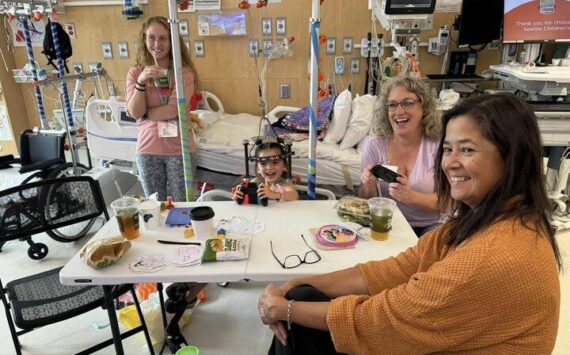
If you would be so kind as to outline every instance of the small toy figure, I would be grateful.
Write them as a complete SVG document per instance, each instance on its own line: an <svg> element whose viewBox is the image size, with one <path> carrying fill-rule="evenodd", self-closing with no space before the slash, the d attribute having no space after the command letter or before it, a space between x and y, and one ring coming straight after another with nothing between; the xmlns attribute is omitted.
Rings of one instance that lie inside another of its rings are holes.
<svg viewBox="0 0 570 355"><path fill-rule="evenodd" d="M172 209L174 207L173 203L172 198L171 196L167 196L167 200L166 209Z"/></svg>

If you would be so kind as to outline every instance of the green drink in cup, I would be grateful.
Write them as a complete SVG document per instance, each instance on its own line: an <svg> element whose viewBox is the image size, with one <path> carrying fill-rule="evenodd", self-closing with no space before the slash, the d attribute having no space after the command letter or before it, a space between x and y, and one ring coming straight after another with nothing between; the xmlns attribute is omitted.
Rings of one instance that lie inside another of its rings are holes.
<svg viewBox="0 0 570 355"><path fill-rule="evenodd" d="M396 202L388 198L376 197L368 200L371 219L371 236L374 240L383 241L388 239L389 233L392 227L392 221L394 210L396 207Z"/></svg>

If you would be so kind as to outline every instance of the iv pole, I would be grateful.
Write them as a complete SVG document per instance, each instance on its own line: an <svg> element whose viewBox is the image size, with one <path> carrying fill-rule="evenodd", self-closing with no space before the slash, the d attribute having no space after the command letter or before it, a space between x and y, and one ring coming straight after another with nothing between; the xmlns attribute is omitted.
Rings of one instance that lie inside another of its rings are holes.
<svg viewBox="0 0 570 355"><path fill-rule="evenodd" d="M180 48L179 31L179 22L177 18L177 0L168 0L170 32L171 32L171 48L172 52L176 91L179 122L179 129L183 160L183 165L186 190L186 201L194 201L194 189L191 158L190 155L188 134L187 105L185 97L182 73L182 64Z"/></svg>
<svg viewBox="0 0 570 355"><path fill-rule="evenodd" d="M307 173L308 189L307 194L309 200L316 200L316 195L315 189L316 187L316 156L317 134L317 125L316 116L318 109L318 99L317 95L318 85L318 69L319 47L319 35L318 35L320 24L319 12L320 0L312 0L312 13L310 21L311 50L309 100L310 98L310 119L309 134L310 138L309 143L308 169Z"/></svg>
<svg viewBox="0 0 570 355"><path fill-rule="evenodd" d="M41 88L37 85L38 79L37 71L35 63L29 28L28 20L26 15L19 17L22 22L24 35L24 39L26 44L28 63L30 65L33 79L34 89L40 121L41 125L43 129L49 129L49 127L45 112L41 90Z"/></svg>
<svg viewBox="0 0 570 355"><path fill-rule="evenodd" d="M60 98L63 104L62 111L65 115L67 120L66 129L69 140L73 167L74 175L80 175L77 170L77 163L79 159L76 142L76 131L74 128L73 116L66 80L61 80L61 93ZM56 55L58 70L58 77L61 78L64 76L64 65L56 24L56 22L50 19L50 25L52 33L52 37Z"/></svg>

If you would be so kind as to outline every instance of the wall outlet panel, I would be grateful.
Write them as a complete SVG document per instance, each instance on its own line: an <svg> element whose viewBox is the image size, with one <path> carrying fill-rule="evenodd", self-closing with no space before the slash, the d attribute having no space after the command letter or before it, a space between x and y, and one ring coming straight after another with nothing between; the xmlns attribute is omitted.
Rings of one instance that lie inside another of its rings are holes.
<svg viewBox="0 0 570 355"><path fill-rule="evenodd" d="M336 38L332 37L331 38L327 38L326 43L326 54L329 55L334 55L336 52Z"/></svg>
<svg viewBox="0 0 570 355"><path fill-rule="evenodd" d="M111 42L103 42L102 45L103 58L108 60L113 59L112 48Z"/></svg>
<svg viewBox="0 0 570 355"><path fill-rule="evenodd" d="M345 64L345 60L343 56L336 56L334 62L334 71L336 75L343 75L344 73Z"/></svg>
<svg viewBox="0 0 570 355"><path fill-rule="evenodd" d="M179 23L179 32L180 36L188 36L189 34L189 30L188 21L186 20L180 20Z"/></svg>
<svg viewBox="0 0 570 355"><path fill-rule="evenodd" d="M89 72L97 72L99 68L103 67L102 66L101 63L97 62L91 62L93 63L89 63Z"/></svg>
<svg viewBox="0 0 570 355"><path fill-rule="evenodd" d="M271 40L264 40L263 43L263 53L264 57L269 57L271 50L273 46L273 41Z"/></svg>
<svg viewBox="0 0 570 355"><path fill-rule="evenodd" d="M73 72L78 74L83 73L83 71L82 64L80 63L73 63Z"/></svg>
<svg viewBox="0 0 570 355"><path fill-rule="evenodd" d="M124 59L128 59L129 57L128 47L128 43L123 41L122 42L118 42L118 44L119 58Z"/></svg>
<svg viewBox="0 0 570 355"><path fill-rule="evenodd" d="M289 99L291 96L291 89L290 84L280 84L280 89L279 91L281 100L282 99Z"/></svg>
<svg viewBox="0 0 570 355"><path fill-rule="evenodd" d="M343 40L343 54L352 54L353 48L353 38L351 37L344 37Z"/></svg>
<svg viewBox="0 0 570 355"><path fill-rule="evenodd" d="M262 18L262 32L263 36L270 36L273 34L272 25L272 18Z"/></svg>
<svg viewBox="0 0 570 355"><path fill-rule="evenodd" d="M351 74L356 75L360 73L360 59L357 57L351 59Z"/></svg>
<svg viewBox="0 0 570 355"><path fill-rule="evenodd" d="M276 34L279 35L285 35L286 33L286 18L284 17L280 17L276 18Z"/></svg>
<svg viewBox="0 0 570 355"><path fill-rule="evenodd" d="M63 27L66 32L69 36L71 38L76 38L76 32L75 27L73 23L64 23Z"/></svg>
<svg viewBox="0 0 570 355"><path fill-rule="evenodd" d="M259 54L259 41L256 39L250 39L249 42L249 56L252 57L257 57Z"/></svg>
<svg viewBox="0 0 570 355"><path fill-rule="evenodd" d="M205 55L204 41L202 40L198 40L194 41L194 52L196 57L204 57Z"/></svg>

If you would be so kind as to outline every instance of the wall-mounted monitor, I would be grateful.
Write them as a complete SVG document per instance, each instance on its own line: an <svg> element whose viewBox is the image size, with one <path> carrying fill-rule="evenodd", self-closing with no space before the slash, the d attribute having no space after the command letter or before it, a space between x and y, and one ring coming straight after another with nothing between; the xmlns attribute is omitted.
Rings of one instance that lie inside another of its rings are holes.
<svg viewBox="0 0 570 355"><path fill-rule="evenodd" d="M433 14L435 8L436 0L385 0L385 14L390 15L418 14Z"/></svg>
<svg viewBox="0 0 570 355"><path fill-rule="evenodd" d="M503 41L508 43L517 42L563 41L570 41L570 1L564 0L504 0L504 18Z"/></svg>
<svg viewBox="0 0 570 355"><path fill-rule="evenodd" d="M503 0L463 0L462 4L460 17L458 19L458 45L474 45L485 44L500 39L503 16Z"/></svg>

